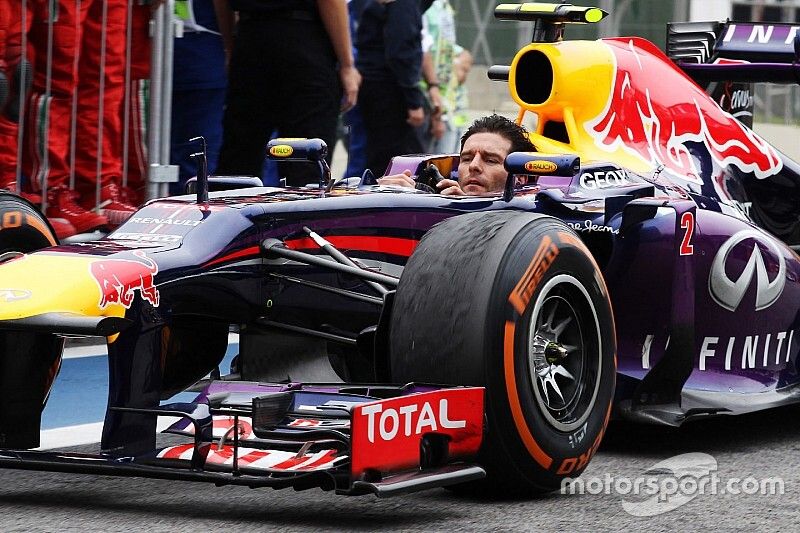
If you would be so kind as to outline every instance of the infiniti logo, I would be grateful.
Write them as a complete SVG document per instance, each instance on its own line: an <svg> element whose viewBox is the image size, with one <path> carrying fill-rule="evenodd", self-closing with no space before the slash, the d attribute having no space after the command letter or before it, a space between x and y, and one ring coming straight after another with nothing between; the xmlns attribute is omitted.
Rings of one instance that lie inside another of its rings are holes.
<svg viewBox="0 0 800 533"><path fill-rule="evenodd" d="M31 296L31 292L27 290L15 289L0 289L0 301L10 302L29 298Z"/></svg>
<svg viewBox="0 0 800 533"><path fill-rule="evenodd" d="M773 240L754 230L743 230L730 237L719 249L712 263L709 281L709 292L716 302L722 307L732 311L736 311L755 274L756 280L756 297L755 310L759 311L772 305L781 295L785 285L786 273L786 262L780 249ZM748 261L741 275L734 281L728 278L725 268L730 252L739 244L747 239L751 239L766 246L777 258L779 270L774 280L769 281L765 264L759 246L755 245Z"/></svg>

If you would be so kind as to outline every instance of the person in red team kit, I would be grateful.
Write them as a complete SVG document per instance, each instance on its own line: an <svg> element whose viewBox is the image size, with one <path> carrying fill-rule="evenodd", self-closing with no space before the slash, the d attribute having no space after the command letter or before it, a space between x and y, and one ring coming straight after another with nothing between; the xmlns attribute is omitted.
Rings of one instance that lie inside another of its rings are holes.
<svg viewBox="0 0 800 533"><path fill-rule="evenodd" d="M35 63L32 90L27 110L23 169L35 190L46 191L47 217L66 221L73 228L60 231L62 237L68 232L79 233L121 222L136 210L124 197L120 185L122 171L121 148L122 130L121 109L124 93L127 0L58 0L53 2L35 1L30 38L32 47L39 52ZM53 36L50 62L46 57L50 22ZM75 190L69 189L71 172L75 174ZM95 195L98 179L100 184L99 198Z"/></svg>
<svg viewBox="0 0 800 533"><path fill-rule="evenodd" d="M19 192L16 182L19 126L21 106L20 92L25 92L25 86L30 85L30 57L23 58L22 50L23 24L30 26L30 14L29 3L23 17L22 6L19 0L0 0L0 189L6 189L15 192Z"/></svg>
<svg viewBox="0 0 800 533"><path fill-rule="evenodd" d="M16 148L16 138L14 134L15 124L8 120L6 113L6 106L13 97L11 87L12 77L8 62L8 55L7 50L8 41L13 31L11 25L12 8L10 0L0 0L0 187L12 190L16 189L14 168Z"/></svg>
<svg viewBox="0 0 800 533"><path fill-rule="evenodd" d="M157 3L153 2L149 5L132 0L128 0L134 4L129 6L130 20L127 55L130 61L127 78L128 84L121 108L121 124L123 133L121 153L123 160L123 178L128 178L123 187L122 200L131 205L139 205L144 201L148 168L147 151L146 96L149 89L151 45L149 30L152 9ZM122 222L129 215L124 211L112 216L106 212L112 226ZM127 137L123 134L127 125ZM127 139L127 148L123 145Z"/></svg>

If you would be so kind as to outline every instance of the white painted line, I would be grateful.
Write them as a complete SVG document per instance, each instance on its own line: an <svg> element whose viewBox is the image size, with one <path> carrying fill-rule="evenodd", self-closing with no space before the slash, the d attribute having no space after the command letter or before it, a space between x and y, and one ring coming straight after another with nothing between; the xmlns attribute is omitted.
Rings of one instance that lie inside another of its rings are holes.
<svg viewBox="0 0 800 533"><path fill-rule="evenodd" d="M40 431L40 446L38 450L58 449L67 447L99 443L101 439L103 422L92 423L46 430ZM177 417L159 417L156 429L159 433L180 419Z"/></svg>
<svg viewBox="0 0 800 533"><path fill-rule="evenodd" d="M99 344L80 346L71 346L64 349L62 359L74 359L90 357L103 356L107 356L107 346L104 344L97 343Z"/></svg>
<svg viewBox="0 0 800 533"><path fill-rule="evenodd" d="M105 356L107 355L107 345L99 341L95 344L79 346L71 346L64 349L62 359L75 359L88 357ZM228 338L228 344L239 344L239 334L235 333L229 333Z"/></svg>
<svg viewBox="0 0 800 533"><path fill-rule="evenodd" d="M42 450L87 444L91 444L100 441L103 423L99 423L85 424L40 431L40 446L38 449Z"/></svg>

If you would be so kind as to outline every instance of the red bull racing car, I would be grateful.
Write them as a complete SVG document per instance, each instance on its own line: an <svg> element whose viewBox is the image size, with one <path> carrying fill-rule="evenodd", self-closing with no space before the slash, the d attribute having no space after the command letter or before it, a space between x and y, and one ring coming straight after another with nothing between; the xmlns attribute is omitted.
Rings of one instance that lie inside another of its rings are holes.
<svg viewBox="0 0 800 533"><path fill-rule="evenodd" d="M795 82L798 74L797 27L783 24L691 23L670 25L667 55L640 38L564 41L565 25L601 21L604 11L565 4L504 4L496 8L497 18L534 22L533 43L519 51L510 66L492 68L490 77L507 82L522 121L529 112L539 119L531 138L538 152L509 154L507 188L497 195L450 197L431 193L425 182L456 172L457 155L397 157L389 170L412 169L420 190L383 187L365 178L352 188L334 183L324 162L325 146L319 140L277 140L268 147L270 157L291 164L317 164L321 182L305 188L263 188L256 178L208 177L201 171L193 194L150 201L120 228L99 241L58 245L45 219L25 200L3 193L0 204L0 467L150 477L263 487L319 487L345 494L391 495L445 485L507 493L549 491L582 472L598 447L610 416L673 425L704 416L742 413L797 401L800 281L800 171L794 163L751 130L751 82ZM60 365L64 338L77 334L108 338L109 395L100 452L85 454L38 451L41 412ZM231 327L240 333L240 352L228 374L218 373ZM169 400L187 388L198 392L193 402ZM514 187L519 174L533 177L524 187Z"/></svg>

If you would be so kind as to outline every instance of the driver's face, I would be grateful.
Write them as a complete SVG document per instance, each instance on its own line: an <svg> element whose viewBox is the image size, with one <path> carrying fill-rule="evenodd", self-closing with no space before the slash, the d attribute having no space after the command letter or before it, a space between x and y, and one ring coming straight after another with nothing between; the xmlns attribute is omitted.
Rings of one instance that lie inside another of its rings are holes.
<svg viewBox="0 0 800 533"><path fill-rule="evenodd" d="M508 173L504 167L504 161L511 148L511 141L498 134L484 132L473 134L467 139L461 152L458 172L460 188L467 194L475 195L485 193L503 191Z"/></svg>

